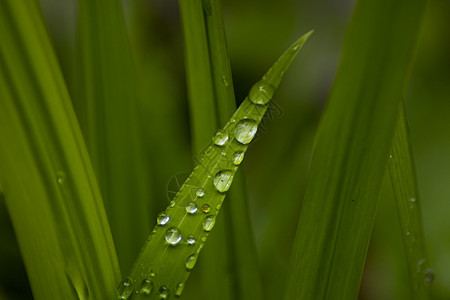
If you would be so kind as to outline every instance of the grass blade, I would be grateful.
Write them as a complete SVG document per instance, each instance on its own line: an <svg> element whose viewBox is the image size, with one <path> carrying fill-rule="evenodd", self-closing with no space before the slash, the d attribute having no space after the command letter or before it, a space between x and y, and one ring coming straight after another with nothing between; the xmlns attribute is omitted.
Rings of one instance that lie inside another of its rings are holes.
<svg viewBox="0 0 450 300"><path fill-rule="evenodd" d="M433 275L426 257L425 244L421 216L419 197L417 188L416 175L410 142L407 122L404 107L402 106L400 112L392 144L392 154L389 161L388 166L390 176L397 205L405 251L408 262L409 271L411 282L411 288L414 299L430 299L430 284L433 279Z"/></svg>
<svg viewBox="0 0 450 300"><path fill-rule="evenodd" d="M227 192L230 187L235 173L242 160L248 145L256 134L257 127L267 109L267 105L279 83L278 77L281 77L306 40L310 33L308 33L291 46L279 59L262 80L253 86L248 97L234 114L222 130L218 131L190 176L183 185L174 200L165 212L161 213L158 217L156 226L137 259L130 275L123 283L128 296L138 299L146 299L149 293L153 299L165 294L179 296L203 246L215 224L215 220Z"/></svg>
<svg viewBox="0 0 450 300"><path fill-rule="evenodd" d="M13 223L35 299L78 299L82 298L111 299L117 280L120 276L116 254L103 205L90 162L66 88L47 35L37 1L0 1L0 33L2 40L0 47L0 138L0 187Z"/></svg>
<svg viewBox="0 0 450 300"><path fill-rule="evenodd" d="M146 157L143 152L140 125L137 117L135 76L124 21L119 0L80 0L78 22L78 63L77 76L78 84L74 101L76 110L100 186L117 249L120 265L123 270L129 270L139 250L142 241L149 233L150 228L148 208L150 178Z"/></svg>
<svg viewBox="0 0 450 300"><path fill-rule="evenodd" d="M426 1L358 1L348 32L341 63L330 98L320 124L311 161L309 175L291 259L285 299L356 299L372 227L378 196L384 175L394 129L419 26Z"/></svg>

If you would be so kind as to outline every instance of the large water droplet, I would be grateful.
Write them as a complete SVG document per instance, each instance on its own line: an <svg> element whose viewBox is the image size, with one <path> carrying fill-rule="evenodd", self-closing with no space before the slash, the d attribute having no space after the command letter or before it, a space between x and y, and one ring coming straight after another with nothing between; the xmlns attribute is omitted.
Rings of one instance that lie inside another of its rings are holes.
<svg viewBox="0 0 450 300"><path fill-rule="evenodd" d="M165 238L166 242L172 245L177 245L182 239L181 233L179 229L176 227L171 227L166 231Z"/></svg>
<svg viewBox="0 0 450 300"><path fill-rule="evenodd" d="M210 206L208 204L204 204L202 207L202 211L205 213L206 213L210 212Z"/></svg>
<svg viewBox="0 0 450 300"><path fill-rule="evenodd" d="M233 177L233 172L230 170L223 170L218 172L215 176L213 180L213 183L216 189L220 192L227 192L230 187L232 183Z"/></svg>
<svg viewBox="0 0 450 300"><path fill-rule="evenodd" d="M261 80L253 85L249 92L249 100L253 103L259 105L266 105L271 99L275 91L275 88L266 81L265 80Z"/></svg>
<svg viewBox="0 0 450 300"><path fill-rule="evenodd" d="M157 217L157 224L163 226L167 224L170 220L170 216L164 212L160 213Z"/></svg>
<svg viewBox="0 0 450 300"><path fill-rule="evenodd" d="M203 223L203 229L208 232L211 231L215 224L215 216L213 215L211 215L206 217Z"/></svg>
<svg viewBox="0 0 450 300"><path fill-rule="evenodd" d="M117 299L128 299L132 293L134 288L134 283L132 279L131 278L127 278L120 283L117 289Z"/></svg>
<svg viewBox="0 0 450 300"><path fill-rule="evenodd" d="M245 145L250 143L256 134L258 126L256 121L255 121L251 119L243 119L236 125L235 130L235 137L238 142Z"/></svg>
<svg viewBox="0 0 450 300"><path fill-rule="evenodd" d="M229 137L227 133L220 130L218 130L214 136L213 138L213 142L215 145L222 146L228 141Z"/></svg>
<svg viewBox="0 0 450 300"><path fill-rule="evenodd" d="M185 265L187 270L192 270L195 265L197 260L197 256L194 254L192 255L191 255L187 258L186 263Z"/></svg>
<svg viewBox="0 0 450 300"><path fill-rule="evenodd" d="M205 193L205 190L202 188L198 188L196 191L196 195L199 199L200 198L204 197Z"/></svg>
<svg viewBox="0 0 450 300"><path fill-rule="evenodd" d="M185 207L187 213L191 214L195 214L196 213L198 209L197 210L197 206L194 202L190 202L186 205L186 209Z"/></svg>
<svg viewBox="0 0 450 300"><path fill-rule="evenodd" d="M184 288L184 284L185 283L181 282L179 283L178 284L176 288L175 295L176 298L179 298L181 295Z"/></svg>
<svg viewBox="0 0 450 300"><path fill-rule="evenodd" d="M160 299L168 299L169 295L169 289L165 286L164 285L160 287L159 291L159 295Z"/></svg>
<svg viewBox="0 0 450 300"><path fill-rule="evenodd" d="M140 293L144 295L149 295L153 289L153 282L148 278L144 278L141 284L141 286L139 292Z"/></svg>
<svg viewBox="0 0 450 300"><path fill-rule="evenodd" d="M239 166L242 161L244 157L244 151L236 151L233 155L233 164L237 166L238 164Z"/></svg>
<svg viewBox="0 0 450 300"><path fill-rule="evenodd" d="M192 235L188 235L187 239L187 243L190 245L195 245L196 241L196 240L195 236L191 234Z"/></svg>

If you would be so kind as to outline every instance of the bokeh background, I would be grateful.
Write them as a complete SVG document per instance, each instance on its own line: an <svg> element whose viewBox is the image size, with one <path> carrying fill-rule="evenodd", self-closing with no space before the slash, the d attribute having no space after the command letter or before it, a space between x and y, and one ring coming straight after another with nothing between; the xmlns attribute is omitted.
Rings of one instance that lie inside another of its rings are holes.
<svg viewBox="0 0 450 300"><path fill-rule="evenodd" d="M282 293L295 231L315 133L323 107L332 87L344 41L346 27L351 16L355 1L339 0L296 1L292 0L229 0L223 1L224 17L237 101L242 101L253 83L259 79L274 61L296 38L311 29L316 30L286 75L244 164L253 224L263 283L267 299L279 299ZM416 59L405 98L419 185L424 228L430 262L435 274L435 280L432 285L434 299L450 299L450 34L450 0L429 0L417 48ZM139 110L146 141L159 141L144 144L150 157L149 166L153 172L151 186L154 204L151 208L154 215L168 204L168 192L172 191L174 177L189 172L197 154L191 152L189 123L184 70L183 39L176 0L127 0L123 3L135 64L140 97ZM406 299L408 286L406 259L389 178L387 174L379 205L361 287L360 299ZM73 95L75 87L74 79L76 40L76 0L41 0L44 16L69 89ZM0 199L0 299L31 299L31 294L15 237L4 203ZM157 125L172 120L162 131ZM190 290L188 285L185 298L190 300ZM193 271L192 281L200 281Z"/></svg>

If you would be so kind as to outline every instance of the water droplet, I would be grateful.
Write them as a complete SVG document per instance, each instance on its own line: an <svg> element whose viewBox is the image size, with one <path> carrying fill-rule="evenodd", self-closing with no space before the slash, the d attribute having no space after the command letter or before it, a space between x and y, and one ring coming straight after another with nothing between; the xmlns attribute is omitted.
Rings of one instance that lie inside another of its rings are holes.
<svg viewBox="0 0 450 300"><path fill-rule="evenodd" d="M127 278L127 279L122 281L119 285L117 289L117 299L128 299L132 293L134 288L134 283L132 279L131 278Z"/></svg>
<svg viewBox="0 0 450 300"><path fill-rule="evenodd" d="M392 159L393 156L391 155L389 155L389 159Z"/></svg>
<svg viewBox="0 0 450 300"><path fill-rule="evenodd" d="M65 180L64 177L65 176L59 175L57 177L57 183L59 184L63 184Z"/></svg>
<svg viewBox="0 0 450 300"><path fill-rule="evenodd" d="M148 278L144 278L141 284L141 286L139 292L140 293L144 295L149 295L151 292L153 288L153 282Z"/></svg>
<svg viewBox="0 0 450 300"><path fill-rule="evenodd" d="M235 137L238 142L245 145L250 143L256 134L258 126L256 121L255 121L251 119L243 119L236 125L235 132Z"/></svg>
<svg viewBox="0 0 450 300"><path fill-rule="evenodd" d="M218 130L214 136L213 138L213 142L215 145L222 146L227 142L229 138L228 134L220 130Z"/></svg>
<svg viewBox="0 0 450 300"><path fill-rule="evenodd" d="M223 75L222 78L222 83L226 86L230 85L229 84L225 75Z"/></svg>
<svg viewBox="0 0 450 300"><path fill-rule="evenodd" d="M159 214L157 218L157 224L163 226L167 224L170 220L170 216L168 215L164 212L163 212Z"/></svg>
<svg viewBox="0 0 450 300"><path fill-rule="evenodd" d="M220 203L216 205L216 210L220 210L222 203Z"/></svg>
<svg viewBox="0 0 450 300"><path fill-rule="evenodd" d="M196 240L195 236L191 234L192 235L188 235L187 239L187 243L190 245L194 245L196 244Z"/></svg>
<svg viewBox="0 0 450 300"><path fill-rule="evenodd" d="M244 151L236 151L233 155L233 164L237 166L238 164L239 166L242 161L244 157Z"/></svg>
<svg viewBox="0 0 450 300"><path fill-rule="evenodd" d="M197 205L193 202L189 202L186 206L186 212L190 214L195 214L197 211Z"/></svg>
<svg viewBox="0 0 450 300"><path fill-rule="evenodd" d="M213 215L211 215L206 217L203 223L203 229L208 232L211 231L215 224L215 216Z"/></svg>
<svg viewBox="0 0 450 300"><path fill-rule="evenodd" d="M207 238L207 236L203 236L201 240L203 241L201 242L206 242Z"/></svg>
<svg viewBox="0 0 450 300"><path fill-rule="evenodd" d="M411 198L409 199L410 203L410 208L414 208L415 206L416 199L415 198Z"/></svg>
<svg viewBox="0 0 450 300"><path fill-rule="evenodd" d="M200 198L204 197L205 193L205 190L202 188L198 188L196 192L196 196L199 198Z"/></svg>
<svg viewBox="0 0 450 300"><path fill-rule="evenodd" d="M213 183L215 187L218 191L222 193L228 191L232 183L233 177L233 172L230 170L223 170L218 172L215 176L213 180Z"/></svg>
<svg viewBox="0 0 450 300"><path fill-rule="evenodd" d="M424 272L425 274L425 281L426 285L429 285L434 281L435 277L434 273L432 269L427 268L427 270L426 268Z"/></svg>
<svg viewBox="0 0 450 300"><path fill-rule="evenodd" d="M171 202L170 200L169 207L173 208L175 205L175 201L172 200Z"/></svg>
<svg viewBox="0 0 450 300"><path fill-rule="evenodd" d="M266 105L271 99L275 91L275 88L266 81L264 80L260 80L262 81L259 81L253 85L249 92L249 96L248 97L251 102L258 105Z"/></svg>
<svg viewBox="0 0 450 300"><path fill-rule="evenodd" d="M417 272L421 272L425 263L425 259L420 259L422 260L419 260L417 264L417 268L416 270Z"/></svg>
<svg viewBox="0 0 450 300"><path fill-rule="evenodd" d="M185 283L181 282L179 283L178 283L175 293L175 297L178 298L180 297L184 288L184 284Z"/></svg>
<svg viewBox="0 0 450 300"><path fill-rule="evenodd" d="M407 233L406 231L406 236L409 236L410 234L409 230Z"/></svg>
<svg viewBox="0 0 450 300"><path fill-rule="evenodd" d="M206 213L210 212L210 206L208 204L204 204L202 207L202 211L205 213Z"/></svg>
<svg viewBox="0 0 450 300"><path fill-rule="evenodd" d="M230 119L230 123L235 123L236 121L236 119L234 117Z"/></svg>
<svg viewBox="0 0 450 300"><path fill-rule="evenodd" d="M299 49L299 45L297 45L292 48L293 51L297 51Z"/></svg>
<svg viewBox="0 0 450 300"><path fill-rule="evenodd" d="M169 295L169 289L165 286L164 285L160 287L159 292L160 299L168 299Z"/></svg>
<svg viewBox="0 0 450 300"><path fill-rule="evenodd" d="M192 270L195 265L197 260L197 256L194 254L192 255L191 255L187 258L186 263L185 265L187 270Z"/></svg>
<svg viewBox="0 0 450 300"><path fill-rule="evenodd" d="M171 227L166 231L165 238L166 242L172 245L177 245L182 239L181 233L179 229L176 227Z"/></svg>
<svg viewBox="0 0 450 300"><path fill-rule="evenodd" d="M150 276L153 277L157 274L156 273L153 269L150 271Z"/></svg>

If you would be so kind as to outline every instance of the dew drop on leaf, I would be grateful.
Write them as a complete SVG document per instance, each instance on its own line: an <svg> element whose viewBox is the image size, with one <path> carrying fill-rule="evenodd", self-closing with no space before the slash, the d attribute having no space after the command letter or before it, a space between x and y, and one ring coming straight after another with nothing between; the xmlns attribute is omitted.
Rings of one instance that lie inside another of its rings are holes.
<svg viewBox="0 0 450 300"><path fill-rule="evenodd" d="M202 211L205 213L206 213L210 212L210 206L208 204L204 204L202 207Z"/></svg>
<svg viewBox="0 0 450 300"><path fill-rule="evenodd" d="M266 105L271 99L275 91L275 87L274 87L266 81L265 80L261 80L259 81L253 85L249 92L249 96L248 97L251 102L258 105Z"/></svg>
<svg viewBox="0 0 450 300"><path fill-rule="evenodd" d="M220 170L215 176L213 180L214 185L217 190L218 191L222 193L228 191L232 183L233 177L233 172L230 170Z"/></svg>
<svg viewBox="0 0 450 300"><path fill-rule="evenodd" d="M117 299L128 299L132 293L134 288L134 283L131 278L127 278L120 283L117 290Z"/></svg>
<svg viewBox="0 0 450 300"><path fill-rule="evenodd" d="M197 210L197 205L193 202L189 202L186 206L186 212L190 214L194 214L196 213L198 209Z"/></svg>
<svg viewBox="0 0 450 300"><path fill-rule="evenodd" d="M205 218L203 225L203 229L208 232L211 231L215 224L215 217L214 215L210 215Z"/></svg>
<svg viewBox="0 0 450 300"><path fill-rule="evenodd" d="M256 134L258 126L256 121L251 119L243 119L236 125L235 132L235 137L238 142L245 145L250 143Z"/></svg>
<svg viewBox="0 0 450 300"><path fill-rule="evenodd" d="M195 236L191 234L192 235L188 235L187 239L187 243L190 245L194 245L196 244L196 240Z"/></svg>
<svg viewBox="0 0 450 300"><path fill-rule="evenodd" d="M244 152L242 151L236 151L233 155L233 164L237 166L237 165L241 165L240 164L243 160L244 156Z"/></svg>
<svg viewBox="0 0 450 300"><path fill-rule="evenodd" d="M164 212L160 213L157 217L157 224L163 226L167 224L170 220L170 216L168 215Z"/></svg>
<svg viewBox="0 0 450 300"><path fill-rule="evenodd" d="M229 138L228 134L220 130L218 130L214 136L213 138L213 142L215 145L222 146L227 142Z"/></svg>
<svg viewBox="0 0 450 300"><path fill-rule="evenodd" d="M198 188L196 191L196 195L199 199L200 198L204 197L205 193L205 190L201 188Z"/></svg>
<svg viewBox="0 0 450 300"><path fill-rule="evenodd" d="M187 270L192 270L195 265L195 264L197 260L197 256L194 254L192 255L191 255L187 258L186 263L185 265Z"/></svg>
<svg viewBox="0 0 450 300"><path fill-rule="evenodd" d="M139 292L140 293L144 295L149 295L151 292L153 288L153 282L148 278L144 278L141 284L141 286Z"/></svg>
<svg viewBox="0 0 450 300"><path fill-rule="evenodd" d="M179 283L178 284L176 288L175 295L176 298L179 298L181 295L184 288L184 284L185 283L181 282Z"/></svg>
<svg viewBox="0 0 450 300"><path fill-rule="evenodd" d="M165 286L164 285L160 287L159 291L159 295L160 299L168 299L169 295L169 289Z"/></svg>
<svg viewBox="0 0 450 300"><path fill-rule="evenodd" d="M166 230L165 238L166 242L172 245L177 245L182 239L181 233L179 229L176 227L171 227Z"/></svg>

